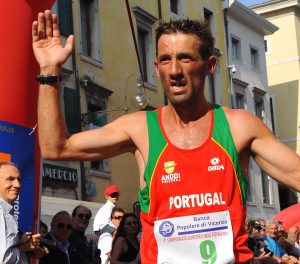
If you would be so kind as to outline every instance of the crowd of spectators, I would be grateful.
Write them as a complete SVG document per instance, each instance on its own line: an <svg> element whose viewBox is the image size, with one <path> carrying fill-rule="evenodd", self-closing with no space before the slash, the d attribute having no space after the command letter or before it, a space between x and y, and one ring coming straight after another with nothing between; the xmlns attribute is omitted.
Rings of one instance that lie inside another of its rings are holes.
<svg viewBox="0 0 300 264"><path fill-rule="evenodd" d="M248 242L248 246L252 251L255 257L251 261L252 264L271 264L273 263L300 264L300 257L299 236L300 231L298 226L293 226L286 230L284 229L283 224L273 219L266 221L263 219L251 220L253 219L247 219L245 226L247 231L249 235Z"/></svg>

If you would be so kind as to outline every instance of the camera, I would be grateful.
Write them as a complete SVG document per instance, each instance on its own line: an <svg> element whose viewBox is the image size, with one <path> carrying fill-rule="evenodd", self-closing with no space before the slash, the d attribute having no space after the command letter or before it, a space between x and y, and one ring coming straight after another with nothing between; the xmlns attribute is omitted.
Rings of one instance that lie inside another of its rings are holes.
<svg viewBox="0 0 300 264"><path fill-rule="evenodd" d="M50 249L54 249L55 248L57 244L56 241L47 239L42 239L40 245L41 247L45 247L49 249L50 251Z"/></svg>

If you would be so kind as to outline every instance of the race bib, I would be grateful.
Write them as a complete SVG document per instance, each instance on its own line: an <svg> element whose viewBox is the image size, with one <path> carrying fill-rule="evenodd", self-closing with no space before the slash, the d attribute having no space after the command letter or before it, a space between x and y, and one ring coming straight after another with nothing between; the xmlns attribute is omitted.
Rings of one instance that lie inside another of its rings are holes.
<svg viewBox="0 0 300 264"><path fill-rule="evenodd" d="M205 264L215 264L234 263L235 261L233 250L233 235L229 211L222 211L220 212L194 215L172 218L156 221L155 220L154 232L158 247L158 264L194 264L198 263Z"/></svg>

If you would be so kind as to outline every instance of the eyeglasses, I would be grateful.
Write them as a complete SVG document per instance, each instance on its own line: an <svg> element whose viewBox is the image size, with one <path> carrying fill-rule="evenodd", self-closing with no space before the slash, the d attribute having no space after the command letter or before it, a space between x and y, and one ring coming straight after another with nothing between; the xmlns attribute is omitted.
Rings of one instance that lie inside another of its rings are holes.
<svg viewBox="0 0 300 264"><path fill-rule="evenodd" d="M112 219L121 220L123 216L115 216L113 217L112 218Z"/></svg>
<svg viewBox="0 0 300 264"><path fill-rule="evenodd" d="M91 216L90 214L86 214L80 213L76 215L81 219L86 218L84 219L88 220L92 217Z"/></svg>
<svg viewBox="0 0 300 264"><path fill-rule="evenodd" d="M115 192L109 195L111 198L118 198L119 197L119 193L117 192Z"/></svg>
<svg viewBox="0 0 300 264"><path fill-rule="evenodd" d="M139 223L136 221L130 221L125 223L127 225L136 225Z"/></svg>
<svg viewBox="0 0 300 264"><path fill-rule="evenodd" d="M58 223L57 226L58 228L62 229L66 227L67 230L71 230L72 229L72 225L70 224Z"/></svg>

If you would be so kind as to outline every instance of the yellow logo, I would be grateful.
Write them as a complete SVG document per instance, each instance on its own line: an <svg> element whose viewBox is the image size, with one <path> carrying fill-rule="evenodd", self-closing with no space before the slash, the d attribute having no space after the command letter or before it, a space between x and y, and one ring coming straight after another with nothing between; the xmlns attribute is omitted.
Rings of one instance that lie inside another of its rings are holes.
<svg viewBox="0 0 300 264"><path fill-rule="evenodd" d="M174 172L176 164L175 161L167 161L169 162L164 162L164 170L167 171L165 172L169 174Z"/></svg>

